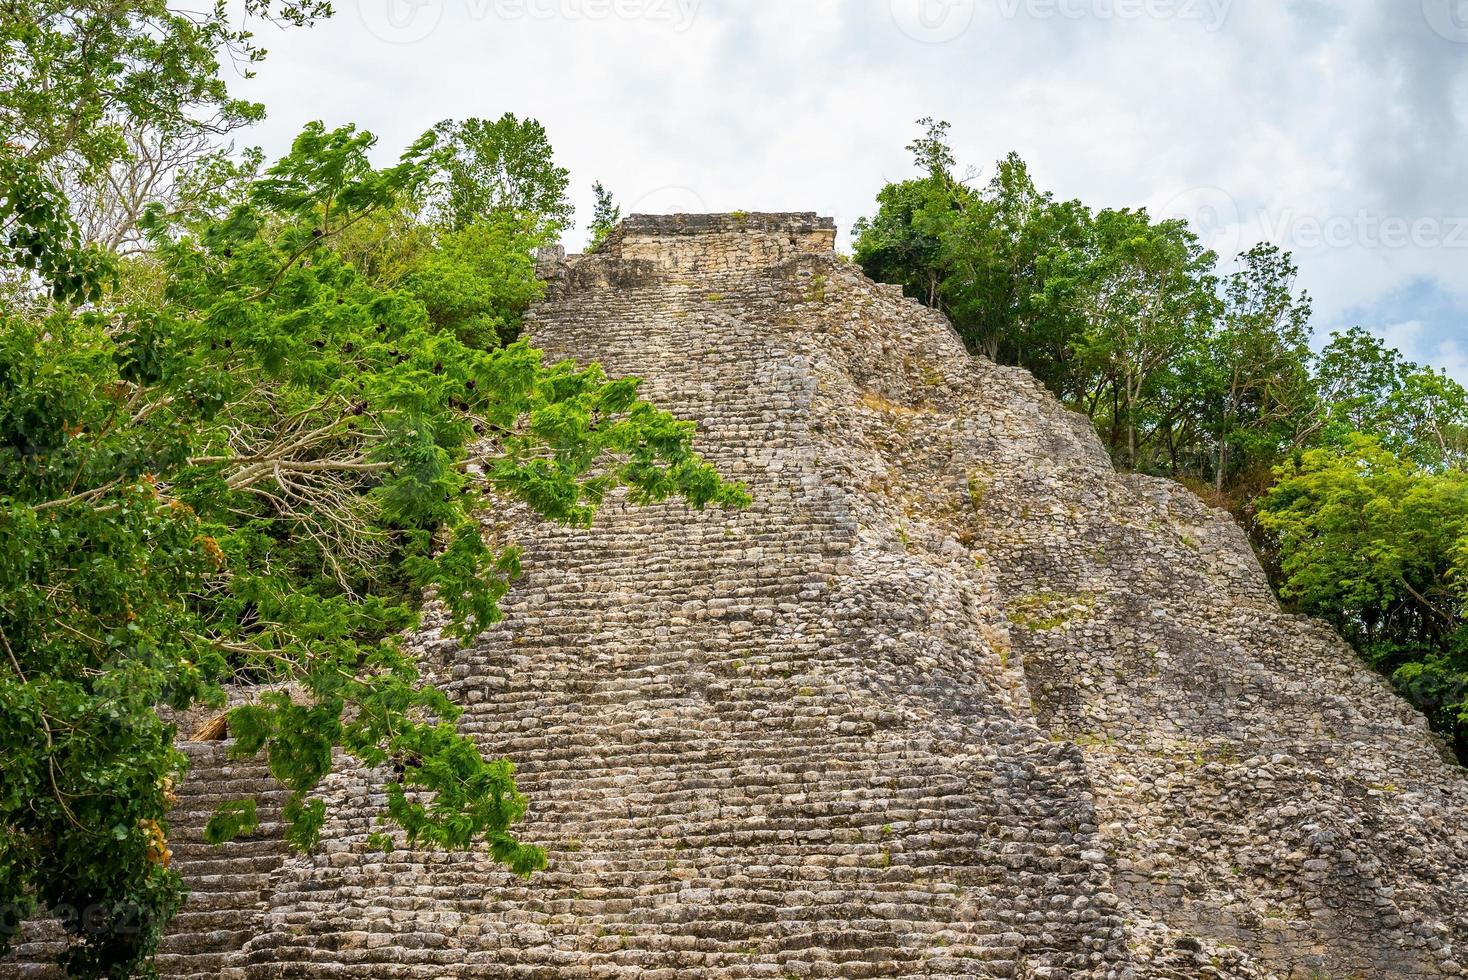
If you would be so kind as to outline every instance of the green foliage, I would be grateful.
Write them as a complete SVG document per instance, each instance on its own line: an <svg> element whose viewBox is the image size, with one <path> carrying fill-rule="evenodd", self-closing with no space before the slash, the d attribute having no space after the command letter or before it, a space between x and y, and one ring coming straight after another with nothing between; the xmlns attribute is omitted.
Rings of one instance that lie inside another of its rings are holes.
<svg viewBox="0 0 1468 980"><path fill-rule="evenodd" d="M1468 466L1468 392L1444 373L1414 364L1359 327L1333 335L1318 359L1319 386L1326 412L1321 424L1326 439L1338 440L1356 431L1376 434L1390 448L1429 468Z"/></svg>
<svg viewBox="0 0 1468 980"><path fill-rule="evenodd" d="M374 286L389 288L402 287L409 276L434 256L440 232L424 221L416 200L398 200L393 206L373 211L351 226L340 231L333 244L341 259Z"/></svg>
<svg viewBox="0 0 1468 980"><path fill-rule="evenodd" d="M1261 501L1261 522L1279 535L1284 556L1285 594L1317 609L1378 607L1397 593L1407 557L1403 505L1420 485L1419 472L1369 437L1352 436L1344 446L1318 449L1302 454L1300 461L1281 468L1281 480Z"/></svg>
<svg viewBox="0 0 1468 980"><path fill-rule="evenodd" d="M540 295L541 285L534 275L533 250L539 239L532 222L505 213L459 229L440 232L412 265L403 282L404 289L423 303L434 326L471 347L489 348L516 338L522 313Z"/></svg>
<svg viewBox="0 0 1468 980"><path fill-rule="evenodd" d="M5 83L0 86L0 133L29 160L42 163L73 154L96 173L128 153L124 133L127 124L140 122L165 131L204 130L220 133L261 118L263 107L231 97L219 70L222 57L249 65L265 57L247 28L232 21L238 14L299 27L331 14L331 4L322 0L248 0L232 15L223 4L197 12L180 10L160 0L114 3L61 4L46 0L15 0L0 6L0 50L5 50Z"/></svg>
<svg viewBox="0 0 1468 980"><path fill-rule="evenodd" d="M594 252L622 219L622 212L610 192L608 192L599 180L593 183L595 202L590 227L590 236L587 247L588 252Z"/></svg>
<svg viewBox="0 0 1468 980"><path fill-rule="evenodd" d="M250 833L257 829L259 824L256 801L252 799L244 799L224 804L207 823L204 832L204 836L207 842L217 845L237 838L242 835Z"/></svg>
<svg viewBox="0 0 1468 980"><path fill-rule="evenodd" d="M972 194L967 188L943 178L929 178L885 185L878 193L879 210L874 218L859 220L855 228L855 257L867 274L880 281L902 284L906 293L936 307L941 307L941 288L947 273L947 243L950 230Z"/></svg>
<svg viewBox="0 0 1468 980"><path fill-rule="evenodd" d="M553 241L570 226L575 211L568 200L569 172L555 164L553 151L543 127L533 119L520 120L511 112L493 121L473 118L458 122L447 119L432 130L437 144L434 178L428 189L429 205L441 223L451 229L459 229L503 215L533 222L532 229L542 244Z"/></svg>
<svg viewBox="0 0 1468 980"><path fill-rule="evenodd" d="M1070 383L1075 342L1087 325L1071 290L1075 284L1063 277L1079 264L1090 229L1090 216L1078 202L1060 202L1036 189L1022 160L1013 153L999 163L985 193L966 196L950 227L937 231L945 264L939 295L969 346L999 360L1030 365L1046 383L1061 391Z"/></svg>
<svg viewBox="0 0 1468 980"><path fill-rule="evenodd" d="M454 724L460 710L421 678L413 653L400 643L429 589L446 606L454 635L470 637L499 618L498 603L519 571L519 553L486 546L476 514L492 500L523 500L551 521L587 524L607 495L624 488L635 503L682 497L692 506L745 504L748 495L724 481L690 449L693 427L639 400L635 379L608 380L598 368L546 363L526 343L500 343L537 288L528 252L536 220L500 215L428 236L397 289L358 272L337 247L355 231L399 209L433 179L434 151L426 139L386 170L371 166L369 134L312 124L222 220L182 227L155 213L148 226L161 285L151 299L46 314L0 310L0 652L0 906L7 925L36 904L88 910L73 922L66 966L77 977L140 973L183 894L168 865L166 809L185 762L157 708L223 703L221 684L260 685L261 694L228 716L238 755L259 755L290 793L288 840L301 849L314 845L328 814L316 788L332 768L334 748L387 777L382 823L416 846L459 848L481 845L516 874L543 867L546 856L511 833L526 807L509 761L489 759ZM258 820L250 800L225 806L206 831L215 842L249 831Z"/></svg>
<svg viewBox="0 0 1468 980"><path fill-rule="evenodd" d="M51 297L59 301L81 302L98 299L112 268L111 258L95 248L85 246L67 210L66 202L34 163L0 145L0 265L32 273L45 284Z"/></svg>
<svg viewBox="0 0 1468 980"><path fill-rule="evenodd" d="M1068 260L1059 278L1066 280L1059 288L1074 296L1086 327L1073 343L1079 400L1108 440L1113 456L1130 468L1152 469L1172 418L1176 390L1184 384L1192 354L1201 348L1213 325L1217 300L1212 269L1216 256L1204 249L1182 221L1153 221L1146 211L1104 210L1095 215L1088 248L1079 261Z"/></svg>
<svg viewBox="0 0 1468 980"><path fill-rule="evenodd" d="M975 202L977 196L951 174L954 158L948 139L949 124L926 117L918 121L925 135L907 146L917 167L926 175L920 179L888 184L878 192L878 211L874 218L860 218L855 227L855 258L874 279L903 285L906 293L936 307L941 307L940 287L949 273L948 263L953 256L948 239L964 210Z"/></svg>
<svg viewBox="0 0 1468 980"><path fill-rule="evenodd" d="M955 158L951 148L948 132L951 127L948 122L935 120L931 117L924 117L917 123L924 128L924 135L906 147L913 155L917 166L933 179L951 179Z"/></svg>
<svg viewBox="0 0 1468 980"><path fill-rule="evenodd" d="M1157 220L1141 209L1091 209L1077 201L1061 201L1037 189L1024 162L1013 153L999 162L989 183L979 191L954 178L946 125L924 119L925 136L909 146L924 176L881 188L876 216L857 222L855 256L872 278L902 284L906 293L946 312L970 349L997 361L1027 367L1068 405L1093 419L1119 465L1206 483L1239 510L1270 481L1273 467L1291 451L1356 431L1380 434L1390 447L1428 465L1457 465L1468 457L1468 396L1451 378L1410 364L1359 328L1337 336L1317 358L1310 352L1310 297L1295 292L1296 269L1290 255L1273 246L1259 245L1238 257L1238 269L1220 278L1214 257L1182 221Z"/></svg>
<svg viewBox="0 0 1468 980"><path fill-rule="evenodd" d="M143 208L158 198L170 198L180 213L217 207L223 186L252 162L249 153L237 162L209 141L262 118L264 107L231 96L220 70L223 61L247 68L265 57L248 27L250 21L304 26L332 13L327 0L247 0L240 4L207 4L195 12L158 0L105 3L62 4L47 0L17 0L0 5L0 135L0 180L6 199L0 225L8 249L32 252L35 262L19 266L38 275L55 297L71 300L90 294L96 258L78 251L76 239L105 242L110 248L135 239ZM69 208L72 218L83 218L81 231L55 222Z"/></svg>
<svg viewBox="0 0 1468 980"><path fill-rule="evenodd" d="M1460 470L1431 471L1391 452L1376 438L1353 434L1338 445L1309 451L1279 469L1279 482L1260 499L1259 522L1277 538L1281 559L1282 593L1307 611L1333 621L1427 713L1434 726L1454 737L1461 755L1468 749L1468 627L1463 619L1468 590L1468 474Z"/></svg>
<svg viewBox="0 0 1468 980"><path fill-rule="evenodd" d="M1241 268L1225 280L1223 318L1206 342L1206 373L1194 389L1205 394L1183 418L1199 418L1198 427L1214 441L1217 458L1212 461L1217 492L1241 482L1268 483L1267 469L1285 450L1304 443L1308 428L1319 419L1317 392L1310 372L1310 299L1293 291L1297 270L1288 254L1271 245L1258 245L1241 256Z"/></svg>
<svg viewBox="0 0 1468 980"><path fill-rule="evenodd" d="M1401 379L1408 367L1401 354L1361 328L1357 327L1333 335L1321 354L1317 371L1322 390L1330 407L1330 420L1340 432L1376 430L1383 427L1387 420L1387 404L1401 386Z"/></svg>

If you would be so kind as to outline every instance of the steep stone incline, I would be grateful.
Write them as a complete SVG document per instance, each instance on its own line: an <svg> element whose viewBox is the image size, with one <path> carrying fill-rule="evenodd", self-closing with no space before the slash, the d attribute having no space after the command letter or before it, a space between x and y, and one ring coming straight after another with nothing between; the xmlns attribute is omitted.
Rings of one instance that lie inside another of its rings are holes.
<svg viewBox="0 0 1468 980"><path fill-rule="evenodd" d="M1259 970L1283 977L1460 976L1453 946L1467 940L1468 786L1415 712L1363 665L1330 629L1280 612L1242 531L1172 482L1116 475L1087 420L1064 411L1027 373L966 357L947 323L834 263L808 273L831 280L814 320L837 325L821 342L822 414L875 457L873 488L891 496L911 519L895 533L904 549L954 536L992 575L1040 728L1085 752L1114 889L1121 899L1132 956L1143 975L1188 976L1237 949ZM1159 964L1155 957L1196 949L1195 964Z"/></svg>
<svg viewBox="0 0 1468 980"><path fill-rule="evenodd" d="M1468 937L1464 892L1468 835L1464 773L1446 761L1422 720L1325 627L1280 611L1240 529L1174 483L1115 475L1088 422L1065 413L1024 374L960 356L954 360L915 358L907 377L877 369L860 382L897 407L872 440L908 463L898 489L916 511L932 513L965 489L974 511L973 546L978 559L994 570L1040 727L1085 751L1115 888L1134 926L1133 946L1142 950L1158 924L1239 947L1280 976L1426 976L1459 972L1451 947ZM939 338L892 334L890 317L867 313L866 360L889 365L906 350L941 351Z"/></svg>
<svg viewBox="0 0 1468 980"><path fill-rule="evenodd" d="M283 859L270 839L180 858L201 899L170 941L164 976L403 978L695 978L736 977L1311 978L1460 976L1468 925L1468 784L1413 711L1324 627L1281 613L1239 528L1173 483L1116 475L1087 421L1067 412L1026 373L968 357L947 322L833 255L834 228L811 214L632 217L594 255L544 263L551 286L529 327L546 351L645 378L644 394L701 425L699 446L725 473L748 482L756 504L737 514L610 502L593 530L550 529L513 506L486 516L486 533L523 544L527 574L506 602L506 621L466 648L428 627L416 639L488 751L515 759L533 808L521 835L550 849L552 868L526 885L473 855L373 850L366 778L348 769L329 784L336 815L318 855ZM183 792L203 800L231 769L208 746ZM188 804L176 840L203 823Z"/></svg>
<svg viewBox="0 0 1468 980"><path fill-rule="evenodd" d="M346 821L327 832L328 854L292 864L277 880L265 931L238 958L245 975L660 977L793 976L1116 976L1128 959L1080 750L1033 725L1020 669L1001 660L1004 616L990 579L963 549L904 551L886 537L902 518L842 465L848 435L821 418L820 350L790 316L818 287L803 270L801 246L829 248L829 230L796 224L774 236L745 231L611 241L604 255L580 261L535 315L532 334L553 353L600 358L610 372L645 375L648 396L702 422L702 447L725 472L748 481L757 501L748 512L694 514L684 506L608 507L594 531L548 530L512 512L498 515L491 533L521 538L528 573L509 601L505 623L471 648L423 637L485 745L518 761L534 809L523 835L550 846L553 868L527 887L475 860L401 850L386 856L366 849L365 826Z"/></svg>

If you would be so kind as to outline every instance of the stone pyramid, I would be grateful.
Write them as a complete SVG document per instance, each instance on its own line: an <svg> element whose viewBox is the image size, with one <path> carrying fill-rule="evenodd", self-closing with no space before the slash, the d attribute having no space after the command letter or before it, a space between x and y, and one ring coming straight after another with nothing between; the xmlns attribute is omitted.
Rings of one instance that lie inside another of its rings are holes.
<svg viewBox="0 0 1468 980"><path fill-rule="evenodd" d="M221 743L190 745L196 764L175 822L175 852L194 893L159 961L165 976L249 978L700 978L737 977L1310 978L1463 976L1468 959L1468 783L1415 712L1323 625L1281 612L1239 527L1174 483L1115 472L1087 420L1066 411L1028 373L968 357L947 321L833 254L834 224L813 214L632 216L593 255L544 258L549 290L528 326L545 350L645 378L644 394L701 425L701 449L727 474L748 482L756 504L739 514L611 503L592 531L551 529L511 510L487 529L526 548L526 571L498 628L467 649L427 628L417 639L489 752L516 759L533 808L521 836L549 848L553 866L527 886L473 855L371 850L367 782L349 770L330 781L336 816L317 855L287 856L271 823L256 838L210 850L197 832L215 802L270 787L258 766L226 762ZM0 973L39 977L42 936Z"/></svg>

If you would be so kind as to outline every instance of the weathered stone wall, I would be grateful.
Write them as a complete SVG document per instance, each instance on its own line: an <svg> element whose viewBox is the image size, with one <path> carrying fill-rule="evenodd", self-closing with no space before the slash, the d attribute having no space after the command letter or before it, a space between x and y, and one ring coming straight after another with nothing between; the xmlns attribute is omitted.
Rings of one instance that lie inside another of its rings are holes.
<svg viewBox="0 0 1468 980"><path fill-rule="evenodd" d="M1026 373L967 357L947 322L831 254L834 228L813 215L633 216L592 256L546 258L553 286L529 326L546 350L646 378L645 393L701 425L700 446L725 472L749 482L756 504L739 514L611 503L592 531L545 528L515 509L487 517L487 532L523 543L528 573L507 602L506 622L466 649L427 628L418 639L489 751L516 759L533 808L522 835L550 848L553 868L527 886L474 856L370 849L366 780L350 770L331 780L337 815L317 856L284 858L270 837L179 857L198 895L163 961L166 976L293 977L1460 977L1454 947L1468 941L1468 786L1414 713L1320 625L1281 614L1238 527L1172 483L1116 475L1086 420L1066 412ZM186 790L205 800L226 770L204 751Z"/></svg>
<svg viewBox="0 0 1468 980"><path fill-rule="evenodd" d="M647 262L661 271L682 271L705 274L768 266L800 254L829 254L835 247L836 231L834 221L811 213L783 214L734 214L632 215L612 231L597 250L597 258L625 262Z"/></svg>

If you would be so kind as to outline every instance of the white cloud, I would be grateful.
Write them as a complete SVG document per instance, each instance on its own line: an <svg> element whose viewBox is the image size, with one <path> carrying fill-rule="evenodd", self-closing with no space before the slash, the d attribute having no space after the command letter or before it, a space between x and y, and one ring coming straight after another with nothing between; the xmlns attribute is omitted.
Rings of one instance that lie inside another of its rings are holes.
<svg viewBox="0 0 1468 980"><path fill-rule="evenodd" d="M1450 339L1441 342L1433 356L1424 360L1436 367L1446 370L1449 374L1458 379L1468 379L1468 349L1459 341Z"/></svg>
<svg viewBox="0 0 1468 980"><path fill-rule="evenodd" d="M1414 320L1390 324L1378 330L1378 335L1388 344L1412 356L1412 352L1418 351L1422 346L1424 338L1424 323Z"/></svg>

